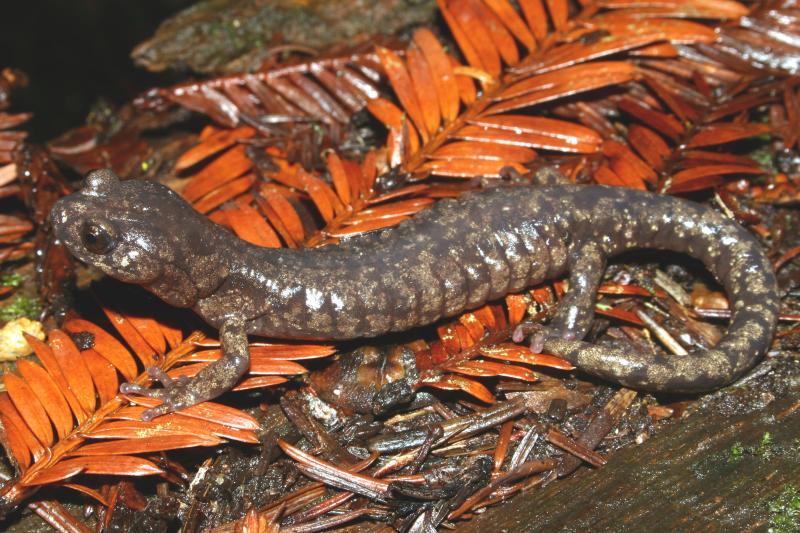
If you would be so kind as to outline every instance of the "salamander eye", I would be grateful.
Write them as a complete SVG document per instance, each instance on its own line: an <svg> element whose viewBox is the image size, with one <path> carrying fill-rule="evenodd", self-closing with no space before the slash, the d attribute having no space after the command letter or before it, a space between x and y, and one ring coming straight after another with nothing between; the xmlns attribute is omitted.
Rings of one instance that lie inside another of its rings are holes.
<svg viewBox="0 0 800 533"><path fill-rule="evenodd" d="M99 223L90 221L85 221L81 229L81 238L84 246L89 252L100 255L106 254L113 249L116 243L113 235L111 231L103 225Z"/></svg>

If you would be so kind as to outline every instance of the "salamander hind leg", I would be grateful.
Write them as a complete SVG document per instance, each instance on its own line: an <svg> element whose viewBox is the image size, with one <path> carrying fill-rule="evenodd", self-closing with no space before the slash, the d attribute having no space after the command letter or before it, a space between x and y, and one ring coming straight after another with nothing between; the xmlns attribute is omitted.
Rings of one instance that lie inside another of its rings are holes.
<svg viewBox="0 0 800 533"><path fill-rule="evenodd" d="M239 379L249 368L250 357L245 326L243 322L225 322L220 330L220 336L223 349L222 357L204 368L193 378L182 376L173 379L158 367L148 368L148 374L163 385L161 389L148 389L136 384L125 383L120 386L120 392L145 396L162 400L162 404L147 410L142 415L142 420L147 420L194 405L214 398L231 389Z"/></svg>
<svg viewBox="0 0 800 533"><path fill-rule="evenodd" d="M594 316L594 307L598 289L605 269L606 257L599 245L595 243L584 243L574 247L570 255L568 290L560 302L550 324L546 326L526 321L519 325L514 333L514 342L519 342L526 336L530 335L530 346L532 351L539 353L543 350L545 342L551 339L579 340L584 338L592 324Z"/></svg>

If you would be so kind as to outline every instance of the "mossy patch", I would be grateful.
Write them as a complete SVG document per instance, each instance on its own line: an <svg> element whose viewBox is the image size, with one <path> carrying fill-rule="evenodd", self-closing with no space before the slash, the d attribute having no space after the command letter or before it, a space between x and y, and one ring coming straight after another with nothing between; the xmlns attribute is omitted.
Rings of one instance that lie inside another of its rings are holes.
<svg viewBox="0 0 800 533"><path fill-rule="evenodd" d="M768 503L768 508L770 516L769 529L769 533L795 533L800 532L800 490L795 485L787 484L776 498Z"/></svg>
<svg viewBox="0 0 800 533"><path fill-rule="evenodd" d="M17 273L12 273L0 276L0 286L5 287L9 287L16 288L21 286L24 280L23 276Z"/></svg>
<svg viewBox="0 0 800 533"><path fill-rule="evenodd" d="M18 295L6 305L0 307L0 320L8 321L24 317L37 320L42 311L42 303L36 298Z"/></svg>

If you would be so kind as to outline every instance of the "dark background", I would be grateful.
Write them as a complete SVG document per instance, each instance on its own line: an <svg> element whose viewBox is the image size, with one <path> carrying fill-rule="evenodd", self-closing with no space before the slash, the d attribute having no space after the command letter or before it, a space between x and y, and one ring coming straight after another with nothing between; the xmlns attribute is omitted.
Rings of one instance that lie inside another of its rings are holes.
<svg viewBox="0 0 800 533"><path fill-rule="evenodd" d="M168 84L180 78L176 73L150 73L134 65L129 55L134 46L151 36L161 21L182 9L193 4L195 0L2 0L0 4L0 69L10 67L23 70L29 77L28 87L13 91L11 112L33 111L35 117L23 127L31 133L31 142L45 142L69 129L83 124L93 105L104 99L114 105L121 105L150 86Z"/></svg>

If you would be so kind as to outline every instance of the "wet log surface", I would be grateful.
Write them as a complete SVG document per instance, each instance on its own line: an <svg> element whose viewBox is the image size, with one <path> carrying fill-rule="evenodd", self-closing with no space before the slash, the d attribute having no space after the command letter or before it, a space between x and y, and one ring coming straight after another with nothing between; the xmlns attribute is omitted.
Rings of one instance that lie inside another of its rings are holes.
<svg viewBox="0 0 800 533"><path fill-rule="evenodd" d="M747 412L731 415L721 404L705 407L639 446L613 453L605 467L597 470L583 469L576 475L522 495L503 505L496 506L470 521L457 526L463 532L510 531L762 531L772 527L774 531L800 531L800 388L794 386L778 399L770 401L769 393L762 393L765 401L748 405Z"/></svg>
<svg viewBox="0 0 800 533"><path fill-rule="evenodd" d="M369 41L370 36L381 35L390 36L406 28L431 22L436 15L436 3L431 0L383 0L379 2L344 0L277 1L273 0L216 0L200 2L165 20L152 37L139 44L132 52L132 59L140 66L152 71L187 68L202 73L236 72L257 69L271 53L269 49L274 45L286 44L317 48L325 48L338 44L355 44Z"/></svg>

